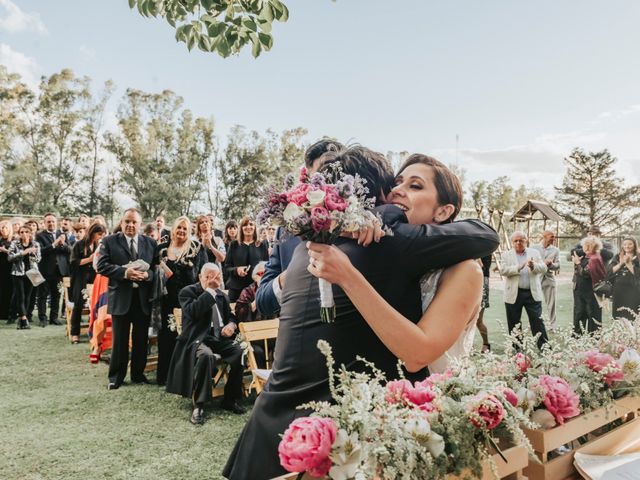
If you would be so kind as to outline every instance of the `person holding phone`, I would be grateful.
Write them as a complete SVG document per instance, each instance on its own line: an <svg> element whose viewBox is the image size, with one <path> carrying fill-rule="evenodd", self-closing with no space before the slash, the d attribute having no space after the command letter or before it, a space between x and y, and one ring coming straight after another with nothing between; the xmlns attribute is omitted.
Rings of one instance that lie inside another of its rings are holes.
<svg viewBox="0 0 640 480"><path fill-rule="evenodd" d="M225 284L228 289L229 298L231 303L235 303L243 289L252 283L251 271L259 262L268 260L269 256L268 249L268 243L259 240L257 234L255 222L249 217L245 215L240 222L239 227L238 239L231 242L226 255L224 267L227 274L227 280L225 280Z"/></svg>

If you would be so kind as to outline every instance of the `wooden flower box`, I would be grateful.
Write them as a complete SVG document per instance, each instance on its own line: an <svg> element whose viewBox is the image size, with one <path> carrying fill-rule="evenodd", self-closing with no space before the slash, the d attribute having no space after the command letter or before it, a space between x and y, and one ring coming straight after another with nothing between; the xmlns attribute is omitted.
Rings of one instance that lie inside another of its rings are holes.
<svg viewBox="0 0 640 480"><path fill-rule="evenodd" d="M497 452L492 457L497 469L499 479L512 480L516 480L524 479L522 474L523 470L527 465L529 460L527 450L524 446L515 446L502 450L502 453L507 460L506 464ZM483 475L480 480L496 480L493 474L488 460L483 463ZM273 480L296 480L297 474L289 474L272 479ZM469 477L449 475L444 480L460 480ZM305 475L302 480L317 480L312 477Z"/></svg>
<svg viewBox="0 0 640 480"><path fill-rule="evenodd" d="M621 403L617 401L610 406L592 411L569 420L563 425L547 430L539 430L523 429L541 463L531 460L524 470L525 476L530 480L560 480L571 476L576 473L573 463L574 450L570 451L553 459L549 459L549 453L562 446L569 445L574 449L574 442L581 437L586 436L591 440L581 446L587 445L597 437L597 430L608 425L619 419L626 420L633 417L639 410L633 408L632 402L628 400Z"/></svg>
<svg viewBox="0 0 640 480"><path fill-rule="evenodd" d="M640 413L640 396L633 396L629 395L616 400L615 401L616 404L629 409L631 414L635 419Z"/></svg>

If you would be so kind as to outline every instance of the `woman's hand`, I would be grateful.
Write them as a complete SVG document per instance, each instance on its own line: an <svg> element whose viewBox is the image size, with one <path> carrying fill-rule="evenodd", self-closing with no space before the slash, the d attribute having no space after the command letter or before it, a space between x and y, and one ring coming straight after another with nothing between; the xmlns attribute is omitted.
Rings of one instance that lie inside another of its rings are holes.
<svg viewBox="0 0 640 480"><path fill-rule="evenodd" d="M380 221L374 214L370 214L368 223L358 231L354 232L344 232L341 236L348 238L356 239L359 245L369 246L374 240L377 244L385 234Z"/></svg>
<svg viewBox="0 0 640 480"><path fill-rule="evenodd" d="M348 278L349 274L354 268L349 259L338 247L311 242L307 242L309 261L308 271L318 278L322 278L333 284L342 285Z"/></svg>
<svg viewBox="0 0 640 480"><path fill-rule="evenodd" d="M579 256L574 252L572 252L572 259L575 265L580 265L581 261L583 257Z"/></svg>
<svg viewBox="0 0 640 480"><path fill-rule="evenodd" d="M237 267L236 271L238 276L241 277L245 277L247 274L247 268L243 266L244 267Z"/></svg>

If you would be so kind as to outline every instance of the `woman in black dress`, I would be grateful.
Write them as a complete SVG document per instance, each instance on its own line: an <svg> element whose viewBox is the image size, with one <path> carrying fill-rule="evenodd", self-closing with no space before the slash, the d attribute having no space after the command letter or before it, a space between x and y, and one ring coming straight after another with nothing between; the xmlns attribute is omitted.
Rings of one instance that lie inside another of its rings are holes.
<svg viewBox="0 0 640 480"><path fill-rule="evenodd" d="M76 230L79 240L75 243L70 256L70 271L71 275L70 294L70 299L73 303L73 309L71 319L71 344L79 344L79 339L82 312L85 302L83 293L87 285L93 283L95 278L96 273L93 267L94 252L97 250L100 240L106 235L106 228L101 224L96 222L89 227L88 232L85 232L85 227L81 224L76 224Z"/></svg>
<svg viewBox="0 0 640 480"><path fill-rule="evenodd" d="M8 254L11 243L12 229L9 221L2 221L0 224L0 319L6 319L8 324L13 323L14 319L9 317L13 315L10 308L13 288L12 283L11 270L11 266L8 260Z"/></svg>
<svg viewBox="0 0 640 480"><path fill-rule="evenodd" d="M191 222L185 215L176 219L171 230L169 241L158 245L158 253L161 267L165 274L165 281L166 293L162 298L162 318L161 327L158 333L158 357L157 380L158 385L164 385L168 374L168 370L178 334L174 325L170 325L169 319L173 314L173 308L180 308L178 297L180 290L186 286L196 283L200 271L206 260L206 256L199 242L190 238Z"/></svg>
<svg viewBox="0 0 640 480"><path fill-rule="evenodd" d="M223 238L224 245L227 251L232 241L237 240L238 236L238 223L234 220L229 220L225 226Z"/></svg>
<svg viewBox="0 0 640 480"><path fill-rule="evenodd" d="M640 307L640 263L638 259L638 248L637 241L631 237L623 238L622 248L619 254L613 258L609 264L608 272L608 276L613 286L612 298L613 302L612 312L615 318L626 318L630 320L634 318L632 311L638 314Z"/></svg>
<svg viewBox="0 0 640 480"><path fill-rule="evenodd" d="M32 237L32 229L24 224L19 230L18 238L11 243L8 254L8 261L12 264L13 294L13 311L17 313L19 319L17 329L30 329L27 313L28 313L29 300L33 286L29 278L27 277L26 272L32 269L37 269L41 258L40 247L39 243L34 241Z"/></svg>
<svg viewBox="0 0 640 480"><path fill-rule="evenodd" d="M228 295L231 303L236 302L242 290L252 283L252 269L261 261L267 261L269 257L267 243L258 240L255 222L246 215L240 222L238 240L231 242L227 251L225 262L225 270L227 274L227 278L225 284L228 290Z"/></svg>

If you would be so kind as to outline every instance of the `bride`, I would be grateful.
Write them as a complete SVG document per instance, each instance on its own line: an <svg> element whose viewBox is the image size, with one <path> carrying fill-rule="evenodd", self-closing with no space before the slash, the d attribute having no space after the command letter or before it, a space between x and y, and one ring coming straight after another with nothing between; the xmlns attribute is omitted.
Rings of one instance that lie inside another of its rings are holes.
<svg viewBox="0 0 640 480"><path fill-rule="evenodd" d="M403 361L408 371L414 372L428 366L430 373L441 373L447 369L450 358L458 358L467 355L472 348L476 321L480 308L483 278L482 271L475 260L467 260L445 269L436 269L425 274L421 280L422 305L423 315L416 325L397 311L382 298L342 251L334 246L309 242L308 247L310 262L308 269L311 274L340 286L375 333L391 352ZM452 222L460 211L462 200L462 188L456 175L439 161L422 154L414 154L407 159L396 178L394 187L386 200L402 208L410 224L440 224ZM393 273L390 272L388 281L393 283Z"/></svg>

